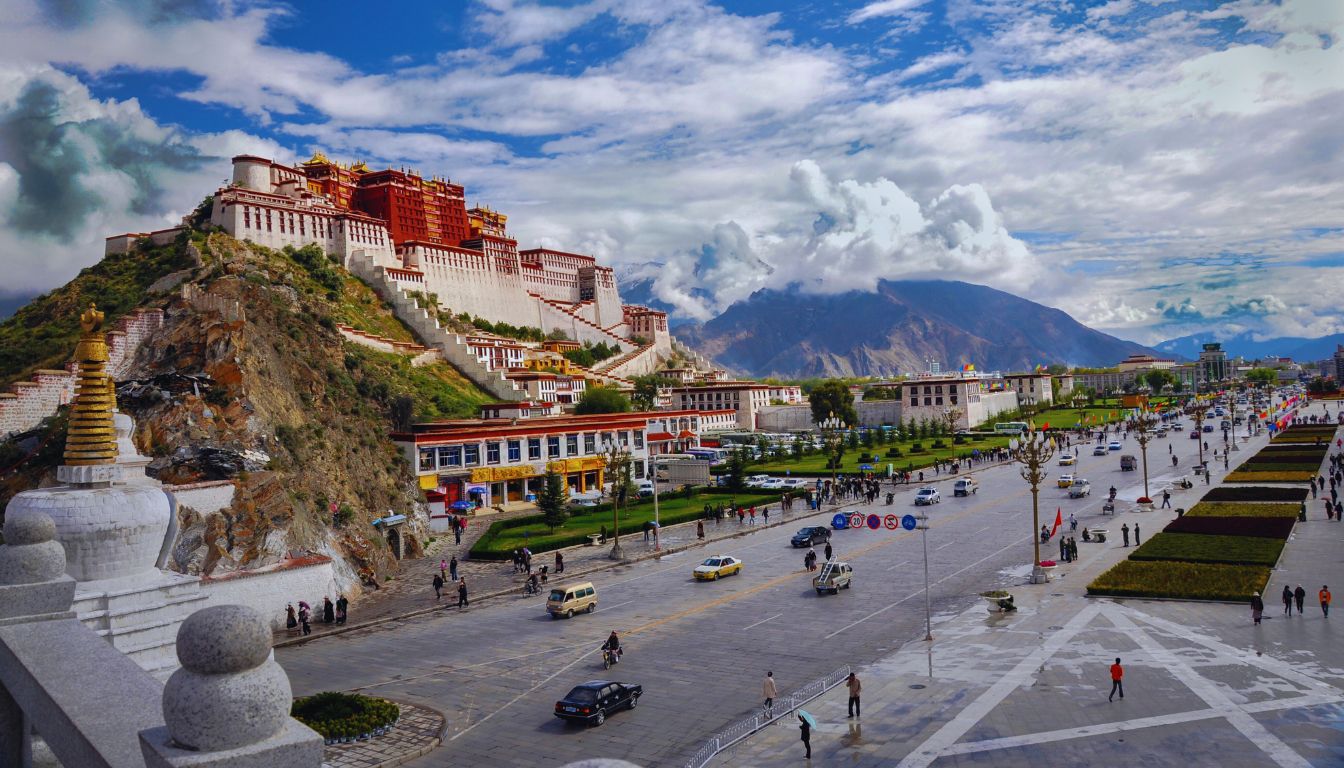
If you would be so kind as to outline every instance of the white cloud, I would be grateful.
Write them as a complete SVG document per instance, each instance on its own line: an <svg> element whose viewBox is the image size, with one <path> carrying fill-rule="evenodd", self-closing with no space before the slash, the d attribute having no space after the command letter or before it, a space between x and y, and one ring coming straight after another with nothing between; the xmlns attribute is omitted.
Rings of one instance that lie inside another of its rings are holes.
<svg viewBox="0 0 1344 768"><path fill-rule="evenodd" d="M904 14L924 4L928 0L878 0L867 4L851 13L847 18L848 24L857 24L875 18Z"/></svg>

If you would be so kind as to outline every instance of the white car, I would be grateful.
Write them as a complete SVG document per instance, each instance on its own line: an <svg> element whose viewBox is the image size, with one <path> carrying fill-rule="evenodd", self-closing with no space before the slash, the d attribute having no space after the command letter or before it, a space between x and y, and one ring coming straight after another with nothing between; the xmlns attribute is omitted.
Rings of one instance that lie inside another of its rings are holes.
<svg viewBox="0 0 1344 768"><path fill-rule="evenodd" d="M1104 456L1108 455L1108 452L1106 446L1098 444L1093 451L1093 456Z"/></svg>
<svg viewBox="0 0 1344 768"><path fill-rule="evenodd" d="M939 492L936 488L926 487L918 490L914 498L914 503L917 506L930 505L940 502L941 498Z"/></svg>
<svg viewBox="0 0 1344 768"><path fill-rule="evenodd" d="M1071 454L1066 454L1061 456L1058 462L1058 466L1072 466L1076 464L1076 457Z"/></svg>
<svg viewBox="0 0 1344 768"><path fill-rule="evenodd" d="M759 474L757 475L753 475L746 478L746 484L756 486L763 484L772 478L768 475Z"/></svg>
<svg viewBox="0 0 1344 768"><path fill-rule="evenodd" d="M1090 495L1091 488L1089 480L1079 478L1073 481L1068 493L1069 498L1082 498Z"/></svg>
<svg viewBox="0 0 1344 768"><path fill-rule="evenodd" d="M785 488L785 480L782 478L771 478L761 483L757 484L759 488L776 490Z"/></svg>
<svg viewBox="0 0 1344 768"><path fill-rule="evenodd" d="M1121 441L1111 441L1108 446L1109 451L1118 451L1122 449Z"/></svg>
<svg viewBox="0 0 1344 768"><path fill-rule="evenodd" d="M1184 426L1181 422L1175 422L1170 425L1170 428L1174 431L1183 431Z"/></svg>
<svg viewBox="0 0 1344 768"><path fill-rule="evenodd" d="M784 487L789 488L802 488L813 484L814 481L810 481L802 478L788 478L783 481Z"/></svg>

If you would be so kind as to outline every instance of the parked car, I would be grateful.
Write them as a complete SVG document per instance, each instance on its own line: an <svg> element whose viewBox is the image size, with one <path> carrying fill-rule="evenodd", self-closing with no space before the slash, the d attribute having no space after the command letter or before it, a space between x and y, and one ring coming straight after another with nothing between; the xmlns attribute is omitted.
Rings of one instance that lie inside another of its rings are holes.
<svg viewBox="0 0 1344 768"><path fill-rule="evenodd" d="M796 548L807 547L826 543L831 538L831 532L826 528L822 526L809 526L798 531L791 539L791 545Z"/></svg>
<svg viewBox="0 0 1344 768"><path fill-rule="evenodd" d="M1076 457L1071 454L1064 454L1058 461L1059 466L1072 466L1076 464Z"/></svg>
<svg viewBox="0 0 1344 768"><path fill-rule="evenodd" d="M914 498L914 503L917 506L930 505L940 502L941 498L939 492L936 488L926 487L918 490Z"/></svg>
<svg viewBox="0 0 1344 768"><path fill-rule="evenodd" d="M639 497L650 497L654 495L654 486L652 481L647 479L642 479L635 481L635 483Z"/></svg>
<svg viewBox="0 0 1344 768"><path fill-rule="evenodd" d="M961 496L968 496L978 491L978 484L976 480L970 477L957 478L953 485L954 497Z"/></svg>
<svg viewBox="0 0 1344 768"><path fill-rule="evenodd" d="M1106 446L1099 444L1093 450L1093 456L1104 456L1108 455L1108 451Z"/></svg>
<svg viewBox="0 0 1344 768"><path fill-rule="evenodd" d="M1091 489L1090 482L1085 479L1075 479L1069 489L1068 494L1070 499L1077 498L1082 498L1090 495Z"/></svg>
<svg viewBox="0 0 1344 768"><path fill-rule="evenodd" d="M833 561L825 564L818 576L813 579L814 587L819 594L829 593L837 595L840 589L849 589L852 585L853 570L849 563Z"/></svg>
<svg viewBox="0 0 1344 768"><path fill-rule="evenodd" d="M734 557L721 555L708 558L693 570L693 577L698 580L714 580L726 576L740 574L742 567L742 561Z"/></svg>
<svg viewBox="0 0 1344 768"><path fill-rule="evenodd" d="M1108 448L1109 451L1117 451L1122 449L1122 445L1120 441L1110 441Z"/></svg>
<svg viewBox="0 0 1344 768"><path fill-rule="evenodd" d="M1200 437L1200 432L1193 430L1189 434L1190 439L1198 440Z"/></svg>
<svg viewBox="0 0 1344 768"><path fill-rule="evenodd" d="M1057 487L1062 488L1068 488L1074 483L1074 476L1071 474L1062 474L1057 480Z"/></svg>
<svg viewBox="0 0 1344 768"><path fill-rule="evenodd" d="M601 725L605 722L607 714L623 708L635 709L642 694L642 686L637 684L599 680L586 682L575 687L564 697L555 703L554 716L568 720L581 721L591 725Z"/></svg>
<svg viewBox="0 0 1344 768"><path fill-rule="evenodd" d="M1137 469L1137 458L1132 455L1122 455L1120 464L1122 471L1133 471Z"/></svg>
<svg viewBox="0 0 1344 768"><path fill-rule="evenodd" d="M757 486L763 484L771 479L770 475L758 474L747 477L745 481L747 485Z"/></svg>

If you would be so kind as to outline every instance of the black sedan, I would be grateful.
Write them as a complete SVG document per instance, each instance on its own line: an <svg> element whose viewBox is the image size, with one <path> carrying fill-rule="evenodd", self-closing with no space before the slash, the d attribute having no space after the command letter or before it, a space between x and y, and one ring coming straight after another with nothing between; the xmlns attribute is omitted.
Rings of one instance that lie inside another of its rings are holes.
<svg viewBox="0 0 1344 768"><path fill-rule="evenodd" d="M791 545L796 548L812 546L818 544L823 544L829 540L831 535L830 531L826 528L822 526L811 526L802 529L793 536L791 540Z"/></svg>
<svg viewBox="0 0 1344 768"><path fill-rule="evenodd" d="M586 682L575 687L562 699L555 704L555 716L563 719L583 721L591 726L604 724L607 713L626 707L634 710L642 693L642 685L599 680Z"/></svg>

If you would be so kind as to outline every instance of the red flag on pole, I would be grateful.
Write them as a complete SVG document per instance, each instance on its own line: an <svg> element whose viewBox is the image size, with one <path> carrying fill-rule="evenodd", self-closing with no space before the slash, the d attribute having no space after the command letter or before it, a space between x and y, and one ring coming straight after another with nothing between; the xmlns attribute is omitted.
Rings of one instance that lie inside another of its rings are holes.
<svg viewBox="0 0 1344 768"><path fill-rule="evenodd" d="M1057 507L1057 515L1050 535L1052 539L1062 525L1062 509Z"/></svg>

